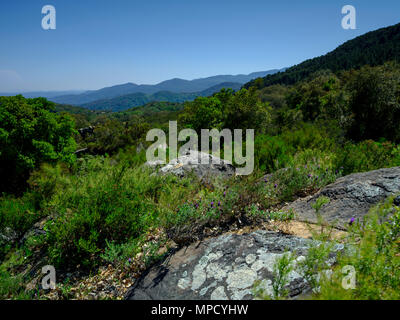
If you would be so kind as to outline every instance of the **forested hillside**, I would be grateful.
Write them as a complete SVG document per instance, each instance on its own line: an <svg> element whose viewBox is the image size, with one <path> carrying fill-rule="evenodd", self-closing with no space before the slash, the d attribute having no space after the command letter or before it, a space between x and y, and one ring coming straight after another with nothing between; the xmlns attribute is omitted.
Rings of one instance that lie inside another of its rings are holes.
<svg viewBox="0 0 400 320"><path fill-rule="evenodd" d="M345 43L326 55L305 61L300 64L287 69L286 71L253 80L243 86L247 88L251 86L255 86L260 89L271 85L280 84L291 85L310 76L313 73L323 70L329 70L335 73L344 70L357 69L365 65L376 66L391 60L400 61L400 24L373 31L349 41Z"/></svg>

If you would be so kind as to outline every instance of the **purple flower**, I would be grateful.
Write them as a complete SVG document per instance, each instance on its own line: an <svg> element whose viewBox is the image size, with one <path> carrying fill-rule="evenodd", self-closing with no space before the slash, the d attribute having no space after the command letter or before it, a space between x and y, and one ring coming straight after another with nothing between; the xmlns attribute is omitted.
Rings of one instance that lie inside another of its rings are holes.
<svg viewBox="0 0 400 320"><path fill-rule="evenodd" d="M277 188L279 186L276 184L275 183L274 188Z"/></svg>
<svg viewBox="0 0 400 320"><path fill-rule="evenodd" d="M131 263L132 259L131 261L131 257L130 259L129 257L128 262Z"/></svg>
<svg viewBox="0 0 400 320"><path fill-rule="evenodd" d="M221 206L221 202L219 200L218 205L219 206Z"/></svg>
<svg viewBox="0 0 400 320"><path fill-rule="evenodd" d="M308 174L308 177L311 178L312 176L312 174Z"/></svg>
<svg viewBox="0 0 400 320"><path fill-rule="evenodd" d="M355 221L355 220L354 216L352 219L351 217L351 221L350 219L349 225L353 225Z"/></svg>
<svg viewBox="0 0 400 320"><path fill-rule="evenodd" d="M213 207L214 203L213 200L211 203L211 207Z"/></svg>
<svg viewBox="0 0 400 320"><path fill-rule="evenodd" d="M225 198L226 194L226 191L224 191L223 195Z"/></svg>

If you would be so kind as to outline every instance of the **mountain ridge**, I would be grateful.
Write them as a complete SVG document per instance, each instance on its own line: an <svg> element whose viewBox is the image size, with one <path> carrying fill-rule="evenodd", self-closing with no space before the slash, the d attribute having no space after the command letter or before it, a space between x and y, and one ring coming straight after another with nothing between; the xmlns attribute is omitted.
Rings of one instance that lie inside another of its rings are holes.
<svg viewBox="0 0 400 320"><path fill-rule="evenodd" d="M145 94L140 92L124 95L109 99L102 99L80 105L82 107L90 110L117 111L122 111L147 104L153 102L167 102L180 103L193 100L197 97L204 96L209 96L219 91L224 88L229 89L238 90L243 86L240 83L226 82L224 83L218 84L205 90L199 92L185 93L179 93L168 91L159 91L153 94Z"/></svg>
<svg viewBox="0 0 400 320"><path fill-rule="evenodd" d="M109 87L102 88L98 90L92 90L84 92L80 94L56 96L51 100L57 103L76 105L81 105L100 100L116 98L116 97L135 93L141 93L150 95L162 91L169 91L175 93L187 93L200 92L222 83L237 83L244 84L256 77L274 73L285 69L274 69L268 71L254 72L247 75L242 74L234 75L218 75L209 77L190 80L175 78L163 81L154 85L148 85L144 84L140 85L130 82Z"/></svg>
<svg viewBox="0 0 400 320"><path fill-rule="evenodd" d="M400 61L400 23L391 26L378 29L364 34L345 42L330 52L321 56L306 60L299 64L286 69L284 72L280 72L255 79L245 84L244 87L247 88L254 86L260 89L269 86L277 84L291 85L306 78L315 72L328 69L334 72L336 72L359 68L365 65L377 66L391 60Z"/></svg>

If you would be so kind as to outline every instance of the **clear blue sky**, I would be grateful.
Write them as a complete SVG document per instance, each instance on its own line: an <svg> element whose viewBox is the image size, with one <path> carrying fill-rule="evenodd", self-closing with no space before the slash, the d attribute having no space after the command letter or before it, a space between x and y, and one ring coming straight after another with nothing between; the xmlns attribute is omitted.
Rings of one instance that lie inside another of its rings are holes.
<svg viewBox="0 0 400 320"><path fill-rule="evenodd" d="M372 30L400 22L400 0L394 0L300 0L239 0L89 0L0 0L0 91L96 89L106 86L129 82L152 84L175 77L190 79L220 74L235 74L266 70L294 65L306 59L327 53L345 41ZM44 31L41 27L41 7L47 4L54 5L57 11L57 30ZM349 3L357 8L357 30L345 30L341 28L341 8Z"/></svg>

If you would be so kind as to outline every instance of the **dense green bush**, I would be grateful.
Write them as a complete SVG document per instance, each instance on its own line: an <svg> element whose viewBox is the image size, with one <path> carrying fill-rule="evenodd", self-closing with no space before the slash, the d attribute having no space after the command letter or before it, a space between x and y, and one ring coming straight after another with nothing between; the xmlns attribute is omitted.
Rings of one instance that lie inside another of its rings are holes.
<svg viewBox="0 0 400 320"><path fill-rule="evenodd" d="M393 198L385 203L380 205L373 209L368 217L362 222L355 223L350 231L350 236L348 240L348 249L343 254L339 256L337 264L331 277L322 279L319 292L315 297L317 299L338 299L353 300L357 299L366 300L396 300L400 299L400 211L399 207L393 205ZM342 285L344 275L342 272L344 266L351 266L355 269L356 283L355 289L351 290L346 290Z"/></svg>
<svg viewBox="0 0 400 320"><path fill-rule="evenodd" d="M255 140L255 163L259 169L265 172L272 172L278 169L284 168L286 166L292 161L292 157L295 151L294 147L286 144L283 138L279 136L274 136L258 135Z"/></svg>
<svg viewBox="0 0 400 320"><path fill-rule="evenodd" d="M17 198L10 196L4 196L0 198L0 232L2 232L7 228L14 232L19 236L23 235L41 216L41 212L35 208L33 200L32 195L27 193L23 197Z"/></svg>
<svg viewBox="0 0 400 320"><path fill-rule="evenodd" d="M103 169L102 173L93 174L89 173L89 176L72 182L66 193L57 194L56 209L60 215L48 225L48 240L50 247L49 251L52 258L57 264L81 264L86 267L94 263L105 246L106 240L122 243L129 239L139 237L146 229L154 217L156 207L147 197L156 197L161 186L159 181L145 182L140 174L130 174L128 178L123 167L116 169Z"/></svg>
<svg viewBox="0 0 400 320"><path fill-rule="evenodd" d="M74 130L74 123L71 117L64 114L60 115L56 114L54 110L54 104L48 101L44 98L26 99L20 95L13 97L0 97L0 173L1 177L0 184L0 191L17 192L23 190L30 172L44 162L55 162L60 160L70 164L74 162L75 158L74 154L76 146L73 136Z"/></svg>
<svg viewBox="0 0 400 320"><path fill-rule="evenodd" d="M99 255L103 252L107 242L121 244L141 237L151 228L159 226L164 220L162 216L175 211L177 205L183 201L193 191L194 185L189 185L187 180L171 176L162 177L158 176L150 176L150 172L139 167L131 169L126 163L112 164L110 160L105 159L101 162L95 158L82 162L81 167L76 169L76 175L71 177L66 185L62 185L49 202L49 206L57 216L47 224L49 252L52 259L57 265L73 265L80 264L89 268L99 262Z"/></svg>
<svg viewBox="0 0 400 320"><path fill-rule="evenodd" d="M302 124L300 128L293 130L286 130L282 132L282 134L275 136L257 135L255 141L255 162L258 168L263 171L270 172L295 164L294 157L298 153L308 149L319 150L331 150L336 147L336 143L334 140L334 136L326 128L315 125L307 124ZM308 164L304 162L303 165Z"/></svg>
<svg viewBox="0 0 400 320"><path fill-rule="evenodd" d="M362 172L374 170L381 168L389 167L400 166L400 151L397 146L389 142L380 143L371 140L353 144L348 142L341 148L337 152L335 163L336 168L343 168L344 175L356 172Z"/></svg>

